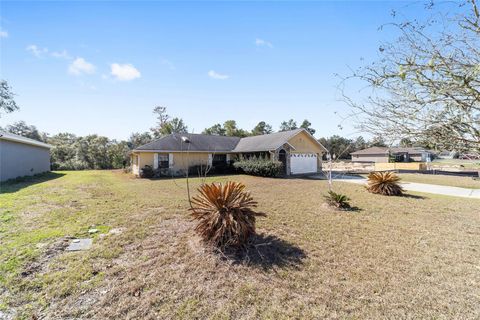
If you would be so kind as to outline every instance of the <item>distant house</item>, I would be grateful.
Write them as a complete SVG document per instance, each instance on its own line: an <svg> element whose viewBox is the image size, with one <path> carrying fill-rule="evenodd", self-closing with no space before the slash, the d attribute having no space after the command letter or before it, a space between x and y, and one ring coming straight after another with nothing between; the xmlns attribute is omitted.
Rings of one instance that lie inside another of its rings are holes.
<svg viewBox="0 0 480 320"><path fill-rule="evenodd" d="M50 145L14 134L4 132L0 132L0 182L19 177L28 176L49 171L50 171Z"/></svg>
<svg viewBox="0 0 480 320"><path fill-rule="evenodd" d="M263 157L268 159L281 161L284 165L284 175L314 173L321 170L321 159L326 150L309 132L304 129L295 130L242 138L213 135L195 134L182 134L176 133L168 135L133 150L131 155L132 171L135 175L140 175L141 169L148 165L154 169L158 169L167 175L183 175L188 168L196 166L209 166L213 167L228 164L239 159L247 159L253 157Z"/></svg>
<svg viewBox="0 0 480 320"><path fill-rule="evenodd" d="M364 162L385 163L390 162L390 158L396 162L425 162L428 158L432 159L435 155L434 152L422 148L414 147L409 148L395 147L390 148L386 147L373 147L361 150L351 153L353 163L354 162Z"/></svg>

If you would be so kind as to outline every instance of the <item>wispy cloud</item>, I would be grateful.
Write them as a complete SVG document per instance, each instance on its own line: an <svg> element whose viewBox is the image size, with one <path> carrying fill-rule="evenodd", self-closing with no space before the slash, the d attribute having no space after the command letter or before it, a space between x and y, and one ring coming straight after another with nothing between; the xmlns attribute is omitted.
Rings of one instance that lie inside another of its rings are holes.
<svg viewBox="0 0 480 320"><path fill-rule="evenodd" d="M73 58L70 56L66 50L62 50L64 51L55 51L51 53L51 56L55 58L69 60Z"/></svg>
<svg viewBox="0 0 480 320"><path fill-rule="evenodd" d="M161 63L162 64L166 66L171 70L175 70L176 68L174 64L170 60L162 58Z"/></svg>
<svg viewBox="0 0 480 320"><path fill-rule="evenodd" d="M220 80L225 80L229 78L230 77L229 75L217 73L216 71L212 70L211 70L208 72L208 76L213 79Z"/></svg>
<svg viewBox="0 0 480 320"><path fill-rule="evenodd" d="M68 72L73 75L78 76L84 74L94 74L96 70L96 67L92 64L88 62L84 59L80 57L78 57L70 64L68 68Z"/></svg>
<svg viewBox="0 0 480 320"><path fill-rule="evenodd" d="M7 31L3 30L0 30L0 38L8 38L9 35Z"/></svg>
<svg viewBox="0 0 480 320"><path fill-rule="evenodd" d="M257 38L255 41L255 45L258 47L264 47L273 48L273 44L270 42L263 39Z"/></svg>
<svg viewBox="0 0 480 320"><path fill-rule="evenodd" d="M48 51L48 49L46 48L42 48L32 44L26 47L26 50L35 56L35 57L40 58L42 55L47 53Z"/></svg>
<svg viewBox="0 0 480 320"><path fill-rule="evenodd" d="M131 64L122 64L115 63L111 64L111 75L113 75L117 80L124 81L128 81L136 79L141 77L141 73Z"/></svg>

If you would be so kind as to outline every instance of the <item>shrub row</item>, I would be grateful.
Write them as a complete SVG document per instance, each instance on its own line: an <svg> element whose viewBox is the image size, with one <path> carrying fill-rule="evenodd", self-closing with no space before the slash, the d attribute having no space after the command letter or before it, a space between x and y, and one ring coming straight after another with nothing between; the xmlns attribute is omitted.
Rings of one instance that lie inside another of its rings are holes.
<svg viewBox="0 0 480 320"><path fill-rule="evenodd" d="M168 169L153 169L151 166L147 165L141 169L140 176L142 178L150 178L171 177L172 175ZM230 163L218 164L208 169L208 175L223 174L235 174L238 170ZM192 177L202 176L205 175L206 166L195 165L189 167L189 175ZM175 175L180 176L185 176L185 170L182 170L175 173Z"/></svg>
<svg viewBox="0 0 480 320"><path fill-rule="evenodd" d="M270 177L275 177L280 176L283 172L283 166L282 162L263 159L255 159L251 160L244 160L233 163L235 168L242 171L246 174L257 176Z"/></svg>

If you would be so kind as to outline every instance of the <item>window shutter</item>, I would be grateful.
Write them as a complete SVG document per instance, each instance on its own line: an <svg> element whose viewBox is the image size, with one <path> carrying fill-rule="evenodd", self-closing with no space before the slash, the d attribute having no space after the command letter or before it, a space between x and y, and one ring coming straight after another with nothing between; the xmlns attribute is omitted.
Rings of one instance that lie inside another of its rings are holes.
<svg viewBox="0 0 480 320"><path fill-rule="evenodd" d="M154 160L153 167L154 169L158 169L158 153L154 153Z"/></svg>
<svg viewBox="0 0 480 320"><path fill-rule="evenodd" d="M231 155L230 154L226 154L226 161L228 164L231 160Z"/></svg>
<svg viewBox="0 0 480 320"><path fill-rule="evenodd" d="M212 154L208 154L208 165L211 166L213 165L213 156Z"/></svg>
<svg viewBox="0 0 480 320"><path fill-rule="evenodd" d="M168 162L169 160L169 168L172 168L174 166L173 153L169 153Z"/></svg>

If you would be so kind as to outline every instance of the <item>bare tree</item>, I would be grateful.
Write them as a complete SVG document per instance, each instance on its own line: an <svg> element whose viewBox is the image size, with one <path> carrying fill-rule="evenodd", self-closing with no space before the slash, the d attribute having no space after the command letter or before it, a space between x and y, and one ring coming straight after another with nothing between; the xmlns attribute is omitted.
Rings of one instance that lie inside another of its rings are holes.
<svg viewBox="0 0 480 320"><path fill-rule="evenodd" d="M19 109L19 108L14 99L15 94L13 93L11 88L5 80L0 80L0 112L2 112L9 113Z"/></svg>
<svg viewBox="0 0 480 320"><path fill-rule="evenodd" d="M449 7L446 11L433 14L431 18L423 22L411 21L387 24L401 33L396 41L382 45L379 49L380 59L371 64L360 68L344 79L340 87L345 100L354 110L354 116L360 129L391 140L410 139L414 141L427 140L440 147L459 150L480 150L480 16L477 0L467 0L460 4L458 2L441 4ZM371 92L364 100L358 99L346 93L347 84L358 81L367 85ZM431 3L425 9L434 10L435 6Z"/></svg>

